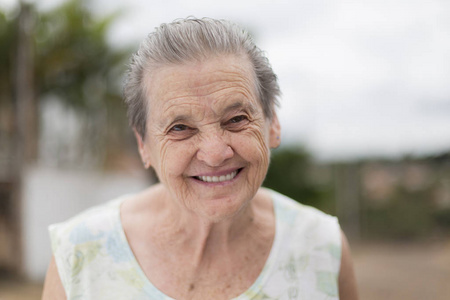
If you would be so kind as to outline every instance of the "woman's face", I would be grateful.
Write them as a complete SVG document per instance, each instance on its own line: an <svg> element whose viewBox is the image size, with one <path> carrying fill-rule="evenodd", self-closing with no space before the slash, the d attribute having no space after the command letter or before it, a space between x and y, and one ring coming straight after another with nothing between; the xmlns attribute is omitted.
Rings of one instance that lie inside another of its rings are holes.
<svg viewBox="0 0 450 300"><path fill-rule="evenodd" d="M143 141L138 137L140 152L143 160L149 162L155 170L160 180L166 187L178 205L198 215L216 221L232 216L253 198L264 179L268 168L270 147L277 147L280 128L276 114L271 121L266 119L256 93L253 71L249 62L244 58L233 56L220 56L200 63L196 62L163 67L150 74L145 80L149 110L148 114L147 133Z"/></svg>

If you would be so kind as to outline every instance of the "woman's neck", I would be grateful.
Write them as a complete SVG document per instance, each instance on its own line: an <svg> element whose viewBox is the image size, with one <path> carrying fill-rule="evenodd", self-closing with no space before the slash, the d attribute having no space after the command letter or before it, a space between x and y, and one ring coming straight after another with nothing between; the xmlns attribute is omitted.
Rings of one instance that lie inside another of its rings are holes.
<svg viewBox="0 0 450 300"><path fill-rule="evenodd" d="M200 299L211 298L202 296L212 292L216 298L220 295L224 298L231 298L246 290L256 279L262 270L269 255L275 234L275 219L273 206L269 193L263 190L259 191L252 201L237 214L231 218L217 222L211 222L191 214L185 214L176 210L168 205L169 201L164 198L164 187L158 186L150 189L122 206L123 224L132 249L135 254L140 265L149 279L157 288L175 298L193 298L192 293L198 294ZM211 291L211 287L218 287L218 291ZM247 267L242 271L242 265ZM237 273L242 274L236 278Z"/></svg>
<svg viewBox="0 0 450 300"><path fill-rule="evenodd" d="M169 194L162 185L160 188L160 210L157 221L155 220L159 227L162 240L160 241L168 245L172 245L177 249L183 249L188 251L193 255L192 259L195 264L201 264L201 262L209 257L215 257L219 253L225 254L234 248L234 244L239 243L245 236L254 231L259 232L258 228L267 226L264 218L260 218L260 214L268 213L266 209L268 205L263 192L258 192L256 196L231 217L226 218L218 221L209 219L198 215L181 207L174 201L169 199Z"/></svg>

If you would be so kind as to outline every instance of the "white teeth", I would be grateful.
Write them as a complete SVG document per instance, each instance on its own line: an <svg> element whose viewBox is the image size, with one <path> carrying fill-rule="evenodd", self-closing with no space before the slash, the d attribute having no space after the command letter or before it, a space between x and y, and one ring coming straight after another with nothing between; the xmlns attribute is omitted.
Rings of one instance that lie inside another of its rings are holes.
<svg viewBox="0 0 450 300"><path fill-rule="evenodd" d="M199 176L198 178L203 181L206 182L219 182L228 181L232 179L237 175L237 171L235 171L231 173L226 175L218 176Z"/></svg>

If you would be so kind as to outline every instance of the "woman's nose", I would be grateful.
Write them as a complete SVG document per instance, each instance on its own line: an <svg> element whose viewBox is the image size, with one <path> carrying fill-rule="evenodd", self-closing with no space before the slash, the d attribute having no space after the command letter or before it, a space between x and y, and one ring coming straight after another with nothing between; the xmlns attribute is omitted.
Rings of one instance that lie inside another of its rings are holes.
<svg viewBox="0 0 450 300"><path fill-rule="evenodd" d="M213 133L203 137L201 142L200 142L197 154L197 159L204 162L209 166L214 167L221 166L225 161L233 156L234 152L231 147L225 139L223 135L219 133Z"/></svg>

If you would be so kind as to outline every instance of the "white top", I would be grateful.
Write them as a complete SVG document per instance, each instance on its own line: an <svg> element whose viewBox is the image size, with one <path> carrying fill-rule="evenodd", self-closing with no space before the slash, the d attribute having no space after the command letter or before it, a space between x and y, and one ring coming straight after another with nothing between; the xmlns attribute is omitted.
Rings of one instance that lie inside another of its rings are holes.
<svg viewBox="0 0 450 300"><path fill-rule="evenodd" d="M136 299L172 299L161 292L150 282L139 265L127 241L120 219L120 205L128 196L124 196L97 207L92 208L62 223L51 225L49 228L53 250L59 274L68 299ZM287 197L275 192L271 191L275 211L276 227L275 237L270 254L261 273L251 287L235 299L239 300L258 299L324 299L331 300L338 299L338 278L341 256L341 236L337 219L308 206L302 205Z"/></svg>

